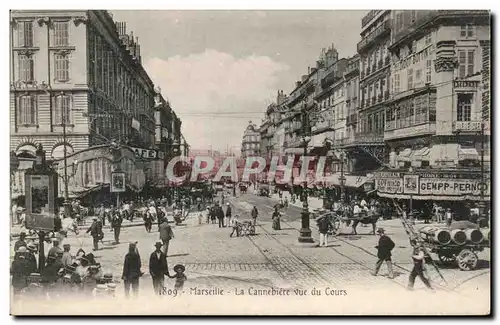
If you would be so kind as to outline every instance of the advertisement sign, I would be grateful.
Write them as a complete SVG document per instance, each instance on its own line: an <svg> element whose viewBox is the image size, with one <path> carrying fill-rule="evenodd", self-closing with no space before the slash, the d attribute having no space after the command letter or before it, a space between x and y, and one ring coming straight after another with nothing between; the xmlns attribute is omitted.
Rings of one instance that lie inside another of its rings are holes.
<svg viewBox="0 0 500 325"><path fill-rule="evenodd" d="M160 151L152 149L139 148L135 147L130 147L133 151L136 158L141 159L164 159L164 153Z"/></svg>
<svg viewBox="0 0 500 325"><path fill-rule="evenodd" d="M54 175L37 175L25 174L26 198L26 229L43 230L54 230L55 199L54 194L56 190L57 179L54 180Z"/></svg>
<svg viewBox="0 0 500 325"><path fill-rule="evenodd" d="M125 192L126 188L125 187L125 173L123 172L113 172L111 175L111 192L114 193Z"/></svg>
<svg viewBox="0 0 500 325"><path fill-rule="evenodd" d="M472 195L477 196L481 195L481 188L484 187L484 196L490 196L490 181L486 182L483 184L480 178L472 179L458 178L454 179L450 178L420 178L420 182L419 187L421 195L436 195L457 196Z"/></svg>
<svg viewBox="0 0 500 325"><path fill-rule="evenodd" d="M378 192L394 194L399 194L403 193L403 179L401 178L376 178L375 181L375 188Z"/></svg>
<svg viewBox="0 0 500 325"><path fill-rule="evenodd" d="M404 175L404 193L407 194L418 194L419 192L419 185L418 187L419 180L419 176L417 175Z"/></svg>

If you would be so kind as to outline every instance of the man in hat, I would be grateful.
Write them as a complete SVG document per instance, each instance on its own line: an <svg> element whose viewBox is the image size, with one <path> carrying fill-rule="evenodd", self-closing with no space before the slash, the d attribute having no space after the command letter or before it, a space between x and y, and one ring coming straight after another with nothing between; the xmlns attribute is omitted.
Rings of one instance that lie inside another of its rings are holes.
<svg viewBox="0 0 500 325"><path fill-rule="evenodd" d="M86 233L90 233L93 239L93 250L95 251L99 249L98 243L100 239L101 241L104 235L102 231L101 223L99 222L97 217L93 217L92 219L93 221L92 225L89 227Z"/></svg>
<svg viewBox="0 0 500 325"><path fill-rule="evenodd" d="M28 261L29 265L30 273L32 273L36 272L37 268L37 262L35 254L37 249L36 245L32 242L28 243L26 247L27 247L26 260Z"/></svg>
<svg viewBox="0 0 500 325"><path fill-rule="evenodd" d="M174 238L174 235L171 227L168 222L167 218L163 218L161 225L160 223L159 232L160 232L159 237L164 246L164 252L165 256L169 256L168 255L169 244L170 240Z"/></svg>
<svg viewBox="0 0 500 325"><path fill-rule="evenodd" d="M410 242L414 248L412 258L414 263L414 267L410 273L408 287L409 291L413 289L416 277L419 276L422 281L429 289L433 290L433 289L428 279L426 278L424 273L425 255L422 245L416 238L411 238Z"/></svg>
<svg viewBox="0 0 500 325"><path fill-rule="evenodd" d="M60 246L60 240L57 238L53 238L52 243L53 241L53 247L51 247L48 253L48 256L53 256L54 258L57 257L58 253L60 252L62 256L63 251Z"/></svg>
<svg viewBox="0 0 500 325"><path fill-rule="evenodd" d="M111 228L112 227L114 232L114 236L115 244L119 244L119 238L121 230L121 225L123 220L121 215L120 215L118 211L115 211L111 224Z"/></svg>
<svg viewBox="0 0 500 325"><path fill-rule="evenodd" d="M16 252L16 254L11 266L10 272L12 275L12 284L14 293L14 297L18 296L21 290L27 286L27 278L30 274L29 265L26 259L26 254L27 250L26 246L20 246Z"/></svg>
<svg viewBox="0 0 500 325"><path fill-rule="evenodd" d="M154 291L158 295L160 295L163 287L164 287L164 275L167 274L168 276L168 269L166 255L161 251L161 247L164 246L162 242L158 241L155 245L155 251L151 253L149 261L149 271L152 278Z"/></svg>
<svg viewBox="0 0 500 325"><path fill-rule="evenodd" d="M251 216L253 221L253 225L256 226L256 221L259 214L256 206L254 206L251 212Z"/></svg>
<svg viewBox="0 0 500 325"><path fill-rule="evenodd" d="M129 252L125 256L123 267L122 280L124 280L125 295L127 299L130 294L130 289L132 288L133 295L137 298L139 287L139 279L143 274L141 270L141 262L140 257L138 253L136 243L129 243Z"/></svg>
<svg viewBox="0 0 500 325"><path fill-rule="evenodd" d="M73 262L73 258L70 252L70 248L71 248L70 244L64 244L63 247L63 253L61 261L64 267L65 267L72 264Z"/></svg>
<svg viewBox="0 0 500 325"><path fill-rule="evenodd" d="M223 211L221 206L217 204L216 203L215 212L219 222L219 228L225 227L224 218L224 211Z"/></svg>
<svg viewBox="0 0 500 325"><path fill-rule="evenodd" d="M19 236L19 238L15 243L14 247L14 251L17 252L19 248L23 246L25 247L27 246L26 241L26 234L25 232L21 232Z"/></svg>
<svg viewBox="0 0 500 325"><path fill-rule="evenodd" d="M452 213L450 208L447 208L445 216L446 218L446 223L448 227L451 226L452 220Z"/></svg>
<svg viewBox="0 0 500 325"><path fill-rule="evenodd" d="M384 261L387 263L389 278L394 278L391 256L392 256L391 251L395 247L395 243L391 239L390 237L385 234L385 230L383 228L379 228L376 233L380 236L378 244L375 248L378 250L377 254L378 260L376 263L375 269L372 275L375 276L377 275L380 268Z"/></svg>
<svg viewBox="0 0 500 325"><path fill-rule="evenodd" d="M232 212L231 207L229 202L227 202L226 205L227 206L225 215L224 224L224 225L228 225L232 215Z"/></svg>

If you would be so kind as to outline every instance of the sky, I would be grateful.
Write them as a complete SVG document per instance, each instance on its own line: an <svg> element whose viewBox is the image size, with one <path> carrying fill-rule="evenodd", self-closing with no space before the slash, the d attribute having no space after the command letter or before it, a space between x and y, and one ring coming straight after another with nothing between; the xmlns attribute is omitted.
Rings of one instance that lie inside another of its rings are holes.
<svg viewBox="0 0 500 325"><path fill-rule="evenodd" d="M356 54L356 44L360 41L361 19L367 11L184 11L171 10L139 11L127 11L113 10L112 14L115 21L127 22L127 32L132 31L139 40L143 65L155 84L161 88L162 93L182 120L182 131L191 148L239 152L244 131L249 122L260 125L268 105L275 100L277 91L281 89L288 93L292 91L296 80L303 74L307 74L308 66L314 66L323 48L334 45L342 58Z"/></svg>

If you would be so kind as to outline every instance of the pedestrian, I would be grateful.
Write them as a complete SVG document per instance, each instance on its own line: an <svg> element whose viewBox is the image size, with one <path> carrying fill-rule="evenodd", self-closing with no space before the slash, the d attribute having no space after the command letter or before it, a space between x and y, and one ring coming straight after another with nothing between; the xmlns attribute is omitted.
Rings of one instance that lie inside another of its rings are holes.
<svg viewBox="0 0 500 325"><path fill-rule="evenodd" d="M230 224L232 227L232 233L230 235L231 238L236 231L236 236L239 237L240 235L240 231L239 227L238 216L236 215L230 220Z"/></svg>
<svg viewBox="0 0 500 325"><path fill-rule="evenodd" d="M254 206L251 212L251 216L253 220L253 225L256 226L256 221L259 214L256 206Z"/></svg>
<svg viewBox="0 0 500 325"><path fill-rule="evenodd" d="M61 249L60 244L60 240L57 238L53 238L52 243L53 243L53 247L50 248L48 252L48 256L50 256L57 257L58 253L63 253L63 249Z"/></svg>
<svg viewBox="0 0 500 325"><path fill-rule="evenodd" d="M19 239L15 242L14 247L14 252L17 252L20 247L25 246L25 247L27 246L26 241L26 234L25 232L21 232L19 236Z"/></svg>
<svg viewBox="0 0 500 325"><path fill-rule="evenodd" d="M322 247L320 246L327 247L328 245L328 237L329 219L327 215L325 215L320 218L319 219L317 223L320 236L319 245L316 246L318 247Z"/></svg>
<svg viewBox="0 0 500 325"><path fill-rule="evenodd" d="M10 272L12 276L12 285L15 299L17 298L23 288L27 287L27 278L30 274L30 268L29 263L26 259L27 250L26 246L20 246L17 251L11 266Z"/></svg>
<svg viewBox="0 0 500 325"><path fill-rule="evenodd" d="M61 263L62 261L63 267L65 267L72 264L73 262L73 258L70 252L71 247L70 244L64 244L63 247L63 253Z"/></svg>
<svg viewBox="0 0 500 325"><path fill-rule="evenodd" d="M122 279L124 282L125 295L128 299L130 295L130 289L132 288L133 297L137 297L139 288L139 279L142 275L141 268L141 260L136 248L136 243L129 243L129 252L125 256L123 268Z"/></svg>
<svg viewBox="0 0 500 325"><path fill-rule="evenodd" d="M226 203L227 206L225 215L224 224L224 225L228 225L232 215L231 207L229 202Z"/></svg>
<svg viewBox="0 0 500 325"><path fill-rule="evenodd" d="M219 228L221 228L225 227L224 220L224 213L221 206L217 205L216 205L215 209L216 211L216 215L219 222Z"/></svg>
<svg viewBox="0 0 500 325"><path fill-rule="evenodd" d="M102 229L101 223L99 222L97 217L92 217L93 222L91 226L90 226L86 232L86 233L90 233L93 239L93 250L95 251L99 250L98 242L103 239L104 235Z"/></svg>
<svg viewBox="0 0 500 325"><path fill-rule="evenodd" d="M206 212L206 223L209 224L210 222L211 214L210 207L207 207Z"/></svg>
<svg viewBox="0 0 500 325"><path fill-rule="evenodd" d="M272 228L275 230L281 230L280 221L281 216L279 210L278 206L275 206L275 209L272 215L272 221L273 219Z"/></svg>
<svg viewBox="0 0 500 325"><path fill-rule="evenodd" d="M424 273L425 267L425 256L422 244L415 239L411 239L410 242L414 246L414 250L412 258L414 263L414 266L410 274L409 278L408 289L411 290L413 289L416 277L418 276L426 286L428 288L432 290L433 289L429 281L426 277Z"/></svg>
<svg viewBox="0 0 500 325"><path fill-rule="evenodd" d="M174 287L175 290L182 291L184 283L187 279L186 275L184 274L185 270L185 266L180 264L176 264L173 269L175 273L175 275L171 276L169 274L169 278L175 278L176 280Z"/></svg>
<svg viewBox="0 0 500 325"><path fill-rule="evenodd" d="M445 216L446 220L446 223L448 227L450 227L452 222L452 213L450 208L447 208Z"/></svg>
<svg viewBox="0 0 500 325"><path fill-rule="evenodd" d="M164 276L165 274L169 275L168 270L166 255L161 251L162 246L163 246L162 242L156 242L155 247L155 251L151 253L149 261L149 271L152 278L154 291L158 295L160 295L164 286Z"/></svg>
<svg viewBox="0 0 500 325"><path fill-rule="evenodd" d="M164 247L163 252L167 257L168 255L169 244L170 240L174 238L174 235L171 227L168 222L168 218L163 218L162 222L160 225L160 239Z"/></svg>
<svg viewBox="0 0 500 325"><path fill-rule="evenodd" d="M215 203L215 204L210 210L212 224L216 224L217 214L217 203Z"/></svg>
<svg viewBox="0 0 500 325"><path fill-rule="evenodd" d="M28 243L26 247L27 247L26 260L28 260L30 273L35 273L37 270L37 264L36 253L37 249L36 245L32 242Z"/></svg>
<svg viewBox="0 0 500 325"><path fill-rule="evenodd" d="M376 262L375 269L372 275L375 276L379 273L378 272L384 261L387 263L389 278L392 279L394 278L391 256L392 256L391 252L395 245L391 238L385 234L385 230L383 228L379 228L376 233L380 236L378 244L375 248L377 249L377 253L378 261Z"/></svg>
<svg viewBox="0 0 500 325"><path fill-rule="evenodd" d="M122 216L117 212L115 212L111 223L111 227L113 228L114 234L114 238L115 244L119 244L120 243L119 240L121 229L121 227L123 220Z"/></svg>

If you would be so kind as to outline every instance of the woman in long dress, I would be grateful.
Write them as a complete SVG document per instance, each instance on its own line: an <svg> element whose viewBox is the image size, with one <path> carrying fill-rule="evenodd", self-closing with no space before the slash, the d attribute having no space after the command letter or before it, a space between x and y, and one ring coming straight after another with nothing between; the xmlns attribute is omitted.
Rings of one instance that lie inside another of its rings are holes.
<svg viewBox="0 0 500 325"><path fill-rule="evenodd" d="M273 224L272 227L275 230L281 230L280 222L280 218L281 216L279 211L278 206L275 206L275 210L272 215Z"/></svg>

